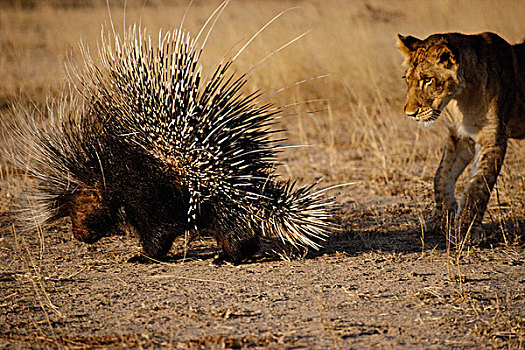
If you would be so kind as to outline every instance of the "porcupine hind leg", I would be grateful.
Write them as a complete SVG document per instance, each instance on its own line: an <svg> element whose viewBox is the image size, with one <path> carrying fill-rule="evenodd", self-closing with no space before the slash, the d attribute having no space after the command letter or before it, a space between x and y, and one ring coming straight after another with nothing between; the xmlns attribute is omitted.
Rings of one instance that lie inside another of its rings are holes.
<svg viewBox="0 0 525 350"><path fill-rule="evenodd" d="M216 218L216 223L207 230L214 234L219 250L220 248L219 256L215 259L213 263L219 265L228 262L234 264L238 264L251 258L260 248L260 237L247 222L240 217L232 214L219 213Z"/></svg>
<svg viewBox="0 0 525 350"><path fill-rule="evenodd" d="M221 265L227 262L237 265L249 259L259 250L260 242L258 238L254 236L241 240L233 240L218 232L214 232L220 250L219 256L212 262L217 265Z"/></svg>
<svg viewBox="0 0 525 350"><path fill-rule="evenodd" d="M219 265L228 262L237 265L249 259L259 250L260 242L258 238L254 236L241 240L233 240L227 237L228 233L224 234L219 231L214 232L220 252L218 257L213 262L214 264Z"/></svg>

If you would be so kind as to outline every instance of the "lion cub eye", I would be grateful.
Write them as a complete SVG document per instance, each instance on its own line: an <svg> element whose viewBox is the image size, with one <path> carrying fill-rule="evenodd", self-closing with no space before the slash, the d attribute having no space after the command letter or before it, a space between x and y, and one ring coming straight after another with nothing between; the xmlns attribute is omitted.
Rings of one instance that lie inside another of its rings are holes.
<svg viewBox="0 0 525 350"><path fill-rule="evenodd" d="M423 78L422 83L423 81L423 86L426 87L430 85L434 82L434 78Z"/></svg>

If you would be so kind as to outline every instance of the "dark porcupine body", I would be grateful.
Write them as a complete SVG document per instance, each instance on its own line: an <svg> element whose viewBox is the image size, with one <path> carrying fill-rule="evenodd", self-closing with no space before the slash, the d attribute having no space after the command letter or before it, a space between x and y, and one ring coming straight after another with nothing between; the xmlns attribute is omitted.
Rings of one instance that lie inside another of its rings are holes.
<svg viewBox="0 0 525 350"><path fill-rule="evenodd" d="M276 154L279 144L270 138L272 124L280 110L267 103L258 94L242 95L247 76L229 73L234 59L221 61L206 79L201 76L200 57L202 50L190 36L180 30L171 31L160 37L157 46L151 44L152 38L134 26L122 38L115 36L108 40L103 34L97 62L84 52L85 67L76 71L78 80L76 89L82 93L79 99L62 99L52 120L60 126L34 131L30 122L21 133L34 139L21 159L34 158L27 171L39 180L35 190L26 197L32 204L26 212L26 222L31 220L31 212L39 212L37 225L64 216L71 216L75 238L91 243L112 233L125 223L131 225L137 233L147 256L158 259L166 255L176 237L190 231L206 231L214 234L221 252L219 259L236 263L248 259L258 250L262 237L279 237L284 243L296 248L312 247L317 249L333 227L334 202L324 198L310 186L293 190L293 184L279 181L275 176Z"/></svg>
<svg viewBox="0 0 525 350"><path fill-rule="evenodd" d="M159 236L157 232L184 232L188 199L181 198L184 194L158 169L157 161L150 156L136 151L114 134L108 124L90 109L90 105L67 93L49 108L49 116L42 123L29 114L19 114L9 126L4 123L2 130L13 140L10 147L6 150L12 163L32 178L18 199L13 213L16 219L16 229L26 231L34 229L63 217L70 217L74 235L78 240L88 243L93 243L104 237L121 230L126 225L131 225L139 232L146 233L140 235L147 253L152 256L161 256L166 254L172 244L154 238ZM162 239L173 240L174 236Z"/></svg>

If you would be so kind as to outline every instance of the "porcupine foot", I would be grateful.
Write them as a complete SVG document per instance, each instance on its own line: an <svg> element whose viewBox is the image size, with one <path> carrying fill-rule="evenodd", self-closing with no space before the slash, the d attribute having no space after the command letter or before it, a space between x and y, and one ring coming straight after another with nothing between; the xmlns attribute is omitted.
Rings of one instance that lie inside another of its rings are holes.
<svg viewBox="0 0 525 350"><path fill-rule="evenodd" d="M133 264L153 264L158 262L158 260L156 260L142 254L138 254L138 255L133 256L128 259L127 262Z"/></svg>
<svg viewBox="0 0 525 350"><path fill-rule="evenodd" d="M141 225L137 230L144 252L136 257L132 258L130 262L147 263L151 263L157 261L162 261L166 259L166 256L169 252L172 246L174 240L180 230L172 225Z"/></svg>
<svg viewBox="0 0 525 350"><path fill-rule="evenodd" d="M220 252L217 258L215 258L212 264L217 265L222 265L226 263L237 265L250 259L260 248L260 242L259 238L254 236L241 240L237 240L229 239L217 232L213 232L217 242Z"/></svg>

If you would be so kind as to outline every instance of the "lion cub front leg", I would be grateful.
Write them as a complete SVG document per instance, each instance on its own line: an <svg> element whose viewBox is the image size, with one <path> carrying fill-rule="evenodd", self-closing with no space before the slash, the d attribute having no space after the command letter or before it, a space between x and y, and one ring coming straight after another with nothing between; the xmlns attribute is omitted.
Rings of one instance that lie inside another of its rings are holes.
<svg viewBox="0 0 525 350"><path fill-rule="evenodd" d="M498 128L491 128L480 133L476 143L476 158L474 167L471 178L464 191L461 197L457 216L456 217L456 226L460 234L460 238L465 238L472 243L478 243L482 238L482 225L483 216L490 198L491 192L495 184L503 163L506 151L507 143L507 138L504 133L499 131ZM470 237L465 237L468 233Z"/></svg>
<svg viewBox="0 0 525 350"><path fill-rule="evenodd" d="M468 138L461 138L450 132L445 146L442 158L434 178L434 186L435 202L436 206L431 218L427 222L427 227L433 230L441 230L441 228L451 227L454 218L456 214L458 206L455 196L455 185L458 178L472 159L474 155L474 142Z"/></svg>

